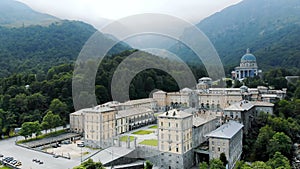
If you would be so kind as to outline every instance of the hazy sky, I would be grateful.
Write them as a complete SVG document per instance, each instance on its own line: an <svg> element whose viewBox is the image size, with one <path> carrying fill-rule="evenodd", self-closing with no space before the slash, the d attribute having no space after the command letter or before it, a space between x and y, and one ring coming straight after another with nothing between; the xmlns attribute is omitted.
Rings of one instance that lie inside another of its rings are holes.
<svg viewBox="0 0 300 169"><path fill-rule="evenodd" d="M202 19L216 12L221 10L226 7L237 3L242 0L17 0L28 5L35 10L41 12L50 14L63 19L83 20L97 25L96 21L101 22L98 18L104 18L112 20L118 19L135 14L148 13L159 13L168 14L182 18L194 23L198 23Z"/></svg>

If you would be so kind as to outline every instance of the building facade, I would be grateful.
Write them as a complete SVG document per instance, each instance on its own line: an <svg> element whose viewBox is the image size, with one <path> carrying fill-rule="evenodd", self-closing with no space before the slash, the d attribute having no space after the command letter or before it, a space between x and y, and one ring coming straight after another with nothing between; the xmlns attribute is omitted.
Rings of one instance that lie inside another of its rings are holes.
<svg viewBox="0 0 300 169"><path fill-rule="evenodd" d="M243 124L246 135L251 128L254 118L257 114L255 107L250 101L244 100L239 102L238 102L224 109L224 111L223 118L225 123L232 120L236 121L242 124Z"/></svg>
<svg viewBox="0 0 300 169"><path fill-rule="evenodd" d="M152 124L154 123L156 119L154 115L154 111L152 109L146 108L140 107L142 108L134 108L123 110L118 111L116 115L116 130L117 134L121 134L146 125Z"/></svg>
<svg viewBox="0 0 300 169"><path fill-rule="evenodd" d="M247 49L247 51L245 55L241 58L240 66L236 67L234 71L232 71L232 78L235 79L239 80L243 80L244 78L251 77L259 76L260 73L261 75L261 70L258 70L257 62L256 61L256 57L252 54L251 54L249 49Z"/></svg>
<svg viewBox="0 0 300 169"><path fill-rule="evenodd" d="M220 158L221 153L225 154L228 161L228 168L231 169L233 168L236 162L240 159L242 152L242 147L243 129L242 131L243 125L237 122L233 121L229 121L228 123L224 124L215 130L211 132L206 135L208 137L209 141L209 155L210 159Z"/></svg>
<svg viewBox="0 0 300 169"><path fill-rule="evenodd" d="M176 110L177 109L172 109L158 116L158 148L161 153L161 158L159 163L161 164L160 168L178 168L187 169L193 167L193 152L192 147L193 137L192 133L193 119L193 115L185 112Z"/></svg>
<svg viewBox="0 0 300 169"><path fill-rule="evenodd" d="M84 110L84 132L85 144L91 147L101 148L105 148L111 146L112 146L113 140L113 139L116 135L115 125L116 114L116 110L111 108L106 107L96 106L96 107Z"/></svg>
<svg viewBox="0 0 300 169"><path fill-rule="evenodd" d="M83 134L84 132L84 110L85 110L87 109L82 109L70 114L70 131L76 133Z"/></svg>

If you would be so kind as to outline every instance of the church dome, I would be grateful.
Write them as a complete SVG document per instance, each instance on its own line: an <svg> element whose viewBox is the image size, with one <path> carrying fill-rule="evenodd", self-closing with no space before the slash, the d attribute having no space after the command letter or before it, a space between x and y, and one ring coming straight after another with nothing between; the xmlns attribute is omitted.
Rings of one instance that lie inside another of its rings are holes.
<svg viewBox="0 0 300 169"><path fill-rule="evenodd" d="M252 54L250 53L249 49L247 49L247 53L241 58L241 61L256 61L256 57Z"/></svg>

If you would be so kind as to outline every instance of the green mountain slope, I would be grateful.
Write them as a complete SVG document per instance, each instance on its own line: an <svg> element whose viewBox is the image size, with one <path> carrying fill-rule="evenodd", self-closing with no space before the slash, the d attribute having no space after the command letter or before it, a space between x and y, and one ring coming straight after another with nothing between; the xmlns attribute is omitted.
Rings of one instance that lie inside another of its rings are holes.
<svg viewBox="0 0 300 169"><path fill-rule="evenodd" d="M34 26L15 28L0 27L0 68L1 66L0 77L4 77L12 73L27 72L35 73L38 72L47 72L50 67L64 63L68 63L72 62L76 59L84 44L96 30L90 25L76 21L60 21L62 22L54 23L48 26ZM118 53L130 48L121 42L112 49L110 53ZM109 41L113 41L104 35L102 36Z"/></svg>
<svg viewBox="0 0 300 169"><path fill-rule="evenodd" d="M230 67L238 65L241 57L245 52L245 48L250 48L257 57L259 66L263 69L268 69L272 67L277 67L300 68L300 43L299 39L300 31L300 0L245 0L238 4L227 8L222 11L207 18L196 25L207 35L214 45L218 52L225 66ZM170 50L179 54L184 59L188 61L196 59L192 52L181 44L177 44L170 49Z"/></svg>
<svg viewBox="0 0 300 169"><path fill-rule="evenodd" d="M3 26L16 27L34 25L49 25L49 24L54 22L59 21L59 19L55 17L45 14L37 12L33 10L24 4L16 1L14 0L0 0L0 25Z"/></svg>

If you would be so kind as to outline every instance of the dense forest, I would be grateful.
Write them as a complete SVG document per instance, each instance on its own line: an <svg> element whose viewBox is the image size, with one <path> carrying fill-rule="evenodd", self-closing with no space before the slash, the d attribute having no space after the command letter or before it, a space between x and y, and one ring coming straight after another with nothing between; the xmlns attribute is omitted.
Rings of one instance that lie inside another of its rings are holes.
<svg viewBox="0 0 300 169"><path fill-rule="evenodd" d="M61 21L59 22L53 23L48 26L41 26L37 25L25 27L14 28L0 27L0 64L1 68L0 73L0 77L6 77L11 74L23 72L37 74L37 76L45 74L53 66L68 63L73 63L87 40L96 32L96 29L89 25L82 22L74 21ZM109 52L109 54L118 53L131 48L127 45L119 43ZM103 35L102 35L108 42L113 40Z"/></svg>
<svg viewBox="0 0 300 169"><path fill-rule="evenodd" d="M37 121L41 122L43 117L49 111L59 115L62 120L62 125L68 122L69 113L74 112L72 96L72 83L74 64L68 63L56 66L49 69L45 75L41 74L39 79L34 73L19 73L13 74L5 78L0 78L0 120L0 126L4 134L8 135L11 129L15 127L20 127L22 123L32 121L30 122ZM171 76L165 72L155 69L148 69L137 74L132 81L130 85L130 99L135 99L149 97L149 94L155 89L161 89L167 91L175 91L179 90L177 84ZM107 102L112 100L110 89L110 85L113 74L117 67L126 56L138 51L134 50L129 51L125 51L119 54L106 57L104 59L98 68L95 85L95 91L98 104ZM193 71L196 77L201 77L207 75L204 70L194 67ZM178 64L174 61L171 61L150 55L157 58L155 60L167 65L171 65ZM178 69L178 73L182 72Z"/></svg>

